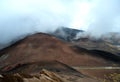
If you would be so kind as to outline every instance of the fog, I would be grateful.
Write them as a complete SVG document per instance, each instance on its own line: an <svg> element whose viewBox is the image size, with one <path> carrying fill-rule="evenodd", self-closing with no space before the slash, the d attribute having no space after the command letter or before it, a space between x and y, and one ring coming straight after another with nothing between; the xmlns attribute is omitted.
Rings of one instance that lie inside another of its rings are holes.
<svg viewBox="0 0 120 82"><path fill-rule="evenodd" d="M120 32L120 22L119 24L120 18L120 5L119 7L120 1L118 0L0 0L0 44L7 44L11 42L13 40L20 37L20 36L32 33L40 32L44 32L53 31L59 27L63 26L71 28L81 29L86 31L86 33L90 33L91 35L92 36L99 37L103 34L110 32Z"/></svg>
<svg viewBox="0 0 120 82"><path fill-rule="evenodd" d="M93 36L98 37L99 37L104 34L110 32L120 32L120 21L119 23L120 19L120 0L98 0L98 2L96 2L95 6L92 11L93 18L92 16L93 21L89 24L88 28L89 34L90 32Z"/></svg>

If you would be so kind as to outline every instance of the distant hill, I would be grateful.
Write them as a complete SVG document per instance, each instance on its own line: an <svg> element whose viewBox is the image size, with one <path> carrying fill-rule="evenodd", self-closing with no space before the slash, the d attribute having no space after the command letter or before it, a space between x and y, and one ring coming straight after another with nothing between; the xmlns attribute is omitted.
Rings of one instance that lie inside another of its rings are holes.
<svg viewBox="0 0 120 82"><path fill-rule="evenodd" d="M85 32L82 30L75 29L64 27L59 27L59 28L54 31L54 32L48 34L50 34L57 37L58 38L62 40L67 41L69 42L73 40L79 32Z"/></svg>
<svg viewBox="0 0 120 82"><path fill-rule="evenodd" d="M97 39L93 37L89 36L91 35L79 37L79 35L76 40L76 38L77 34L84 33L86 32L82 30L73 29L65 27L60 27L62 28L58 28L55 32L51 33L50 34L64 41L73 43L74 44L80 47L85 48L89 50L97 50L106 51L117 55L120 56L120 51L119 53L120 49L119 47L120 45L120 33L108 33L104 35L103 35L99 38Z"/></svg>

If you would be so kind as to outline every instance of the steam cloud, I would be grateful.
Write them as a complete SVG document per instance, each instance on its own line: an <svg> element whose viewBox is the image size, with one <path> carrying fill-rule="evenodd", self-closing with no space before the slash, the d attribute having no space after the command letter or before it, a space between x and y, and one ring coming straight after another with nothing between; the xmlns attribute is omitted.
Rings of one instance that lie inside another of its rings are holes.
<svg viewBox="0 0 120 82"><path fill-rule="evenodd" d="M117 21L120 21L120 1L118 0L98 0L98 1L93 9L92 16L93 14L93 22L91 22L88 28L88 31L91 32L92 35L96 37L99 37L104 34L110 32L120 32L120 22Z"/></svg>
<svg viewBox="0 0 120 82"><path fill-rule="evenodd" d="M7 44L17 37L18 37L21 35L27 34L29 33L40 32L53 31L58 28L58 27L63 26L80 29L82 29L86 31L92 35L97 37L108 32L119 32L120 30L120 23L118 22L120 19L120 5L119 7L120 1L118 0L1 0L0 3L0 44Z"/></svg>

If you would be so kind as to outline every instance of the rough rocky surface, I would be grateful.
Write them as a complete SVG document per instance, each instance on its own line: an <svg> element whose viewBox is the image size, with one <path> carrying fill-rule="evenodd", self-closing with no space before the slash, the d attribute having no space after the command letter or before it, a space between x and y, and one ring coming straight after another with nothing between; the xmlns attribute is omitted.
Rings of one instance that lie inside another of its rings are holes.
<svg viewBox="0 0 120 82"><path fill-rule="evenodd" d="M40 73L36 75L22 74L17 73L15 74L11 74L1 75L0 78L0 82L68 82L68 81L62 78L58 75L52 72L50 72L46 70L43 69Z"/></svg>

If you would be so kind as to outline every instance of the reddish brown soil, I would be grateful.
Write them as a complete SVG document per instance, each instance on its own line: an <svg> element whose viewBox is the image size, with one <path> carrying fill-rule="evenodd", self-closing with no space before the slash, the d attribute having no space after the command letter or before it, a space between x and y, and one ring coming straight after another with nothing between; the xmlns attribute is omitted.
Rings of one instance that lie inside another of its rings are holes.
<svg viewBox="0 0 120 82"><path fill-rule="evenodd" d="M82 66L80 65L89 66L99 66L112 65L112 63L99 57L95 57L93 53L85 52L84 52L81 50L74 47L69 44L58 39L52 36L46 34L40 33L39 34L35 34L28 37L22 40L7 48L1 51L0 52L0 56L7 55L9 56L5 59L0 60L0 65L3 66L13 64L29 62L34 62L48 60L57 60L69 65L74 66Z"/></svg>

